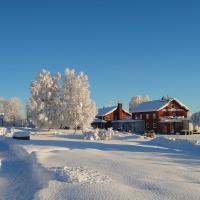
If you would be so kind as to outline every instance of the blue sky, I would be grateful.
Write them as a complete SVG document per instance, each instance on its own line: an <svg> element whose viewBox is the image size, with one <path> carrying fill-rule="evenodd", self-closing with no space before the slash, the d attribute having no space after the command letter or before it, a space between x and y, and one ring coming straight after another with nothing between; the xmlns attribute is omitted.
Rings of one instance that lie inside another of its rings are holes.
<svg viewBox="0 0 200 200"><path fill-rule="evenodd" d="M131 96L148 94L153 100L165 95L176 97L190 107L193 112L200 110L200 96L199 87L200 65L200 1L196 0L171 0L165 1L160 0L114 1L110 0L60 1L31 0L21 1L0 0L0 96L6 97L17 96L25 102L29 95L29 88L30 82L43 67L53 72L63 72L66 67L75 68L77 72L83 71L89 76L91 87L92 97L96 102L98 107L116 103L119 99L127 106Z"/></svg>

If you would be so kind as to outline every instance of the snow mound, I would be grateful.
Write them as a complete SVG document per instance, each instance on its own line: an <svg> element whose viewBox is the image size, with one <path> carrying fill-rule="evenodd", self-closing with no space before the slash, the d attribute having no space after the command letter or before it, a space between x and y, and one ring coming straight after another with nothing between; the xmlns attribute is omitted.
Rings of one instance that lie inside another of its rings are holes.
<svg viewBox="0 0 200 200"><path fill-rule="evenodd" d="M200 151L200 145L198 145L198 140L197 142L193 142L188 140L181 139L169 138L162 137L158 137L148 142L148 144L153 145L160 146L168 148L175 149L191 151L196 151L196 152Z"/></svg>
<svg viewBox="0 0 200 200"><path fill-rule="evenodd" d="M55 179L62 182L65 182L73 184L73 183L90 184L106 183L111 182L111 179L109 177L102 175L98 172L94 170L92 170L82 167L70 167L67 166L63 167L56 167L50 168L50 171L53 171L55 176Z"/></svg>

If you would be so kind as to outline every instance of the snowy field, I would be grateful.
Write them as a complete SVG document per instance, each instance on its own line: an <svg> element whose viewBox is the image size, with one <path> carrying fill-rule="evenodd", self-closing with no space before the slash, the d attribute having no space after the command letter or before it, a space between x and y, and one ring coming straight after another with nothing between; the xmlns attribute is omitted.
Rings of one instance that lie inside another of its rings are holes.
<svg viewBox="0 0 200 200"><path fill-rule="evenodd" d="M83 140L83 135L79 133L75 135L69 133L71 131L49 131L41 132L29 130L32 131L31 141L22 141L1 137L0 140L0 200L62 200L128 200L176 200L196 200L200 199L200 146L197 141L200 140L200 135L196 136L181 136L176 140L170 136L160 136L154 139L150 139L126 133L116 133L113 140L105 141L93 141ZM170 137L170 139L165 138Z"/></svg>

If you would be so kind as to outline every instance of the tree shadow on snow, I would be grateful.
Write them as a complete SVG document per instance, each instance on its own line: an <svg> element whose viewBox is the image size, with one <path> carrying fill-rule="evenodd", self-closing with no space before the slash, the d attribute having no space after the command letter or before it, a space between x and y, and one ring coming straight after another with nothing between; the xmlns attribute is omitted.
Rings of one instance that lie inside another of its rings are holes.
<svg viewBox="0 0 200 200"><path fill-rule="evenodd" d="M171 162L178 162L183 164L195 166L199 166L200 164L200 152L196 152L196 153L188 151L172 149L173 148L167 148L159 146L155 146L150 144L148 144L148 141L142 142L136 142L139 144L116 144L104 143L100 141L84 141L86 140L78 141L70 140L66 141L58 140L37 140L33 139L35 140L25 141L14 141L21 144L29 145L44 146L54 147L53 148L57 147L61 147L73 149L77 149L84 150L91 149L105 151L114 151L134 153L148 153L155 153L155 158L156 156L163 157L161 156L166 157L171 159Z"/></svg>

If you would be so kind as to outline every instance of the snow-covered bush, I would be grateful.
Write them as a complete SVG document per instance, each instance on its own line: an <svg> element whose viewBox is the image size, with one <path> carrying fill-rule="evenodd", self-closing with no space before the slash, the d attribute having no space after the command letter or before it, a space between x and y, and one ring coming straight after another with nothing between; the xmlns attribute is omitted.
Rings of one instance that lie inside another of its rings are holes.
<svg viewBox="0 0 200 200"><path fill-rule="evenodd" d="M114 132L112 128L108 128L107 130L102 129L101 131L100 129L98 134L100 139L103 140L107 140L112 139L113 135L114 137Z"/></svg>
<svg viewBox="0 0 200 200"><path fill-rule="evenodd" d="M84 135L84 139L87 140L100 140L99 135L98 136L99 130L97 129L92 129L87 131L82 135Z"/></svg>
<svg viewBox="0 0 200 200"><path fill-rule="evenodd" d="M156 138L156 136L155 132L151 131L149 132L144 133L144 136L151 138Z"/></svg>
<svg viewBox="0 0 200 200"><path fill-rule="evenodd" d="M2 127L1 129L0 127L0 135L2 135L2 136L6 135L7 131L7 128Z"/></svg>
<svg viewBox="0 0 200 200"><path fill-rule="evenodd" d="M14 132L14 128L10 128L2 127L0 129L0 135L4 136L8 134L9 133L13 133Z"/></svg>
<svg viewBox="0 0 200 200"><path fill-rule="evenodd" d="M101 129L93 129L89 130L84 133L84 139L89 140L108 140L112 139L113 135L114 137L114 132L112 128L107 129L109 130Z"/></svg>

